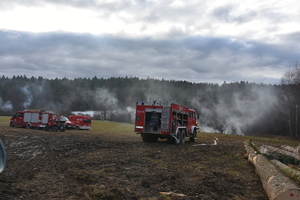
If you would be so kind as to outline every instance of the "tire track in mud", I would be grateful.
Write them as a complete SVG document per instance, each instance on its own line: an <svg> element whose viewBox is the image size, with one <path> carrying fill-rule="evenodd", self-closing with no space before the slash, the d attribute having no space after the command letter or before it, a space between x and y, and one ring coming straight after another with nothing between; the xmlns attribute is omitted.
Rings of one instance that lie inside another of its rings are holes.
<svg viewBox="0 0 300 200"><path fill-rule="evenodd" d="M66 170L65 166L57 159L57 155L56 154L47 143L41 140L37 140L43 145L45 151L44 154L44 155L48 157L49 160L52 165L52 166L56 173L61 174L63 174Z"/></svg>
<svg viewBox="0 0 300 200"><path fill-rule="evenodd" d="M5 138L8 152L9 152L9 160L14 160L14 166L10 165L6 167L12 169L6 175L11 178L12 176L16 180L17 184L5 190L11 193L20 193L18 197L28 196L29 194L24 194L25 191L31 191L32 193L45 194L50 192L50 194L63 199L67 198L68 194L73 193L73 194L80 193L79 196L85 199L89 199L83 190L81 193L82 188L78 187L77 180L68 169L68 164L64 162L66 157L76 154L78 149L73 141L68 142L68 138L54 138L46 136L29 136L11 135ZM49 182L40 181L45 178L52 177ZM34 199L34 194L30 194L32 196ZM48 197L52 199L52 196Z"/></svg>

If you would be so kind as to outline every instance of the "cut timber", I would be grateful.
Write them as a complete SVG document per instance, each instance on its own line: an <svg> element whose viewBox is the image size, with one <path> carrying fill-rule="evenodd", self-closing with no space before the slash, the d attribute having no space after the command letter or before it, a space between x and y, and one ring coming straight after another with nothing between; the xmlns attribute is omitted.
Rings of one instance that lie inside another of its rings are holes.
<svg viewBox="0 0 300 200"><path fill-rule="evenodd" d="M262 145L261 148L269 150L270 152L274 152L290 156L298 160L300 160L300 155L298 153L294 153L286 150L284 150L280 148L273 147L268 145Z"/></svg>
<svg viewBox="0 0 300 200"><path fill-rule="evenodd" d="M299 185L300 185L300 171L298 170L293 169L288 166L277 160L272 160L270 161L274 164L285 174Z"/></svg>
<svg viewBox="0 0 300 200"><path fill-rule="evenodd" d="M257 173L260 177L264 189L270 200L296 200L300 199L300 189L292 180L288 178L277 169L275 165L270 162L265 156L256 153L256 151L251 147L255 144L250 145L249 142L244 142L246 153L248 157L249 162L253 164Z"/></svg>
<svg viewBox="0 0 300 200"><path fill-rule="evenodd" d="M288 145L283 145L282 144L281 149L292 152L296 154L299 154L300 147L299 146L295 147L287 146Z"/></svg>

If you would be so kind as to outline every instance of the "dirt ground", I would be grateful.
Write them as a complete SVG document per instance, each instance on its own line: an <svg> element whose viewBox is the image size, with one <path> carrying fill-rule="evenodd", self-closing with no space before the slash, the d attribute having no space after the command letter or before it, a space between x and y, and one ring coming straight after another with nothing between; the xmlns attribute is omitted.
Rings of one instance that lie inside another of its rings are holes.
<svg viewBox="0 0 300 200"><path fill-rule="evenodd" d="M133 134L108 134L92 131L68 130L64 132L49 132L38 130L10 127L6 124L0 124L0 136L5 145L7 153L7 165L0 175L0 199L106 199L110 200L129 199L145 200L184 199L232 199L267 200L268 198L263 189L259 177L255 174L254 167L244 157L243 138L239 139L223 136L218 137L217 145L212 145L216 135L211 136L207 134L203 138L200 133L194 143L187 142L183 145L170 144L163 139L156 143L143 143L139 135ZM204 143L209 145L199 145Z"/></svg>

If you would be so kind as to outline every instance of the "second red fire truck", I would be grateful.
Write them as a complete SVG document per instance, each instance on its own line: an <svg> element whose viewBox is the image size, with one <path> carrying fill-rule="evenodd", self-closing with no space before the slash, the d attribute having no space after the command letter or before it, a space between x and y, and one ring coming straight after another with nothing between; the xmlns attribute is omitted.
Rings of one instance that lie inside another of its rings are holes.
<svg viewBox="0 0 300 200"><path fill-rule="evenodd" d="M91 122L92 118L91 116L79 115L71 115L70 114L69 119L71 123L71 127L78 130L90 130L91 128Z"/></svg>
<svg viewBox="0 0 300 200"><path fill-rule="evenodd" d="M155 101L150 103L141 102L137 102L136 108L135 133L140 134L144 142L157 142L158 138L165 139L173 143L180 143L184 144L187 136L192 143L196 138L199 128L197 124L197 119L198 117L195 110L189 108L178 104L172 103L169 105L164 105L160 102Z"/></svg>

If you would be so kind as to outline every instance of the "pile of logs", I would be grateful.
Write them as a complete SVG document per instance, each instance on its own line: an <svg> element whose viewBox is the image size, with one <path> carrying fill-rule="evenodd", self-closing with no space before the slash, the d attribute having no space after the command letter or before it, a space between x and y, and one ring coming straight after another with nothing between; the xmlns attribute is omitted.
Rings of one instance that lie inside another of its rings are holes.
<svg viewBox="0 0 300 200"><path fill-rule="evenodd" d="M296 165L288 165L284 164L278 160L272 158L272 156L267 156L275 153L279 154L286 155L300 161L300 155L298 149L291 147L283 146L280 148L275 148L271 146L263 145L259 148L250 141L245 141L244 144L246 152L245 157L249 159L247 160L254 165L256 172L259 176L262 182L263 187L270 200L300 200L300 187L299 189L300 181L300 172Z"/></svg>

